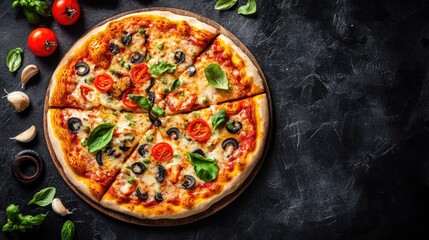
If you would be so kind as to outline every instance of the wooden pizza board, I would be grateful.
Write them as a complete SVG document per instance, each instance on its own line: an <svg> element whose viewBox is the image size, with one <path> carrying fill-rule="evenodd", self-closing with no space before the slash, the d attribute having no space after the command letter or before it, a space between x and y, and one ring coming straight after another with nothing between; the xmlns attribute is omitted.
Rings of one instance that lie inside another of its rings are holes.
<svg viewBox="0 0 429 240"><path fill-rule="evenodd" d="M103 21L89 30L89 31L108 22L119 18L129 14L150 11L168 11L180 15L193 17L219 30L221 34L225 35L235 43L250 59L257 68L260 75L262 77L265 90L268 99L269 117L270 117L266 141L263 153L261 157L256 164L254 168L245 181L233 192L212 205L206 210L200 213L183 218L175 219L158 219L154 220L148 219L141 219L105 208L95 201L91 199L81 192L78 188L73 185L66 175L54 152L47 130L47 113L49 109L48 103L49 101L50 87L48 86L45 98L44 109L44 133L50 155L58 171L64 180L75 193L86 202L94 208L103 213L116 219L126 222L139 225L148 226L173 226L182 225L194 222L207 217L217 212L225 207L237 198L250 184L257 174L267 154L269 146L271 141L273 112L272 106L272 102L267 82L262 70L254 57L248 49L230 32L214 21L200 15L187 11L179 9L157 7L155 8L146 8L125 12Z"/></svg>

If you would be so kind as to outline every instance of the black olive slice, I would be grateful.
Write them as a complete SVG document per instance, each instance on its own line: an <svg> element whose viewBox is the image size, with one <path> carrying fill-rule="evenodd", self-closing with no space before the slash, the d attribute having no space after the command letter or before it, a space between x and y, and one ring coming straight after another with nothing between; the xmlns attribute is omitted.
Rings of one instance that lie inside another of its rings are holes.
<svg viewBox="0 0 429 240"><path fill-rule="evenodd" d="M151 103L154 104L155 97L156 97L155 93L151 91L147 91L148 94L148 98Z"/></svg>
<svg viewBox="0 0 429 240"><path fill-rule="evenodd" d="M76 74L80 76L84 76L88 74L90 70L89 65L87 63L83 62L79 62L75 64Z"/></svg>
<svg viewBox="0 0 429 240"><path fill-rule="evenodd" d="M157 165L158 172L156 176L155 175L155 179L159 182L162 182L166 176L167 175L167 171L166 170L162 165Z"/></svg>
<svg viewBox="0 0 429 240"><path fill-rule="evenodd" d="M141 63L144 59L144 55L142 53L138 52L134 52L131 56L130 62L134 64L136 64Z"/></svg>
<svg viewBox="0 0 429 240"><path fill-rule="evenodd" d="M228 145L230 144L235 148L233 149L237 149L239 144L238 145L238 141L235 139L233 138L229 138L227 139L222 142L222 148L225 150Z"/></svg>
<svg viewBox="0 0 429 240"><path fill-rule="evenodd" d="M109 45L109 49L112 54L115 55L118 53L119 53L119 49L118 45L117 45L114 43L110 43Z"/></svg>
<svg viewBox="0 0 429 240"><path fill-rule="evenodd" d="M204 154L203 150L199 149L197 149L192 152L193 153L198 154L204 157Z"/></svg>
<svg viewBox="0 0 429 240"><path fill-rule="evenodd" d="M186 189L190 189L191 188L195 185L196 181L194 177L189 175L184 175L184 177L188 180L183 181L181 185Z"/></svg>
<svg viewBox="0 0 429 240"><path fill-rule="evenodd" d="M227 131L232 134L236 134L242 127L242 125L239 121L235 121L231 120L227 122L226 127Z"/></svg>
<svg viewBox="0 0 429 240"><path fill-rule="evenodd" d="M108 146L107 148L106 146L105 152L106 152L108 156L112 156L115 152L116 151L115 148L114 148L110 146Z"/></svg>
<svg viewBox="0 0 429 240"><path fill-rule="evenodd" d="M148 93L149 93L151 88L153 87L154 83L153 79L151 77L150 80L150 85L148 87L145 91Z"/></svg>
<svg viewBox="0 0 429 240"><path fill-rule="evenodd" d="M180 132L178 128L173 127L173 128L168 129L167 132L167 134L170 138L172 134L173 135L173 139L175 140L179 140L178 139L180 135Z"/></svg>
<svg viewBox="0 0 429 240"><path fill-rule="evenodd" d="M96 155L96 160L98 165L101 166L103 165L102 158L102 151L98 151Z"/></svg>
<svg viewBox="0 0 429 240"><path fill-rule="evenodd" d="M136 162L131 165L131 169L133 173L138 174L142 174L145 170L146 169L145 165L141 162Z"/></svg>
<svg viewBox="0 0 429 240"><path fill-rule="evenodd" d="M156 201L158 202L162 202L163 201L163 197L161 193L156 193L155 198Z"/></svg>
<svg viewBox="0 0 429 240"><path fill-rule="evenodd" d="M149 145L147 144L142 144L140 147L139 145L138 152L141 157L146 157L146 156L148 152L146 149L146 147Z"/></svg>
<svg viewBox="0 0 429 240"><path fill-rule="evenodd" d="M124 146L120 146L119 149L124 152L128 151L130 148L131 147Z"/></svg>
<svg viewBox="0 0 429 240"><path fill-rule="evenodd" d="M68 119L68 128L71 132L75 133L79 132L82 126L82 124L81 120L75 117L72 117Z"/></svg>
<svg viewBox="0 0 429 240"><path fill-rule="evenodd" d="M195 66L191 65L188 69L189 76L191 77L195 75L196 71L196 70Z"/></svg>
<svg viewBox="0 0 429 240"><path fill-rule="evenodd" d="M123 36L121 40L122 43L127 46L129 45L132 39L132 34L126 31L123 31Z"/></svg>
<svg viewBox="0 0 429 240"><path fill-rule="evenodd" d="M174 59L176 60L175 64L180 64L184 62L186 58L185 54L182 51L178 50L180 51L176 51L174 54Z"/></svg>
<svg viewBox="0 0 429 240"><path fill-rule="evenodd" d="M149 118L153 125L157 127L162 125L162 123L159 118L158 118L155 116L150 112L149 114Z"/></svg>
<svg viewBox="0 0 429 240"><path fill-rule="evenodd" d="M136 195L139 196L137 197L143 201L147 200L148 198L148 194L146 193L142 193L140 187L138 187L136 191Z"/></svg>

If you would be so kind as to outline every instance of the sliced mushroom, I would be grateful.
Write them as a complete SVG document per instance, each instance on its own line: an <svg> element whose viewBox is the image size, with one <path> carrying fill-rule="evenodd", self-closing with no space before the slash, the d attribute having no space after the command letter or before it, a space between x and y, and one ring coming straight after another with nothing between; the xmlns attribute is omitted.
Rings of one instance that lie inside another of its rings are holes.
<svg viewBox="0 0 429 240"><path fill-rule="evenodd" d="M225 150L227 146L231 144L234 148L235 149L237 149L239 145L237 140L233 138L229 138L225 140L222 143L222 148Z"/></svg>
<svg viewBox="0 0 429 240"><path fill-rule="evenodd" d="M102 158L102 151L98 151L96 155L96 160L98 165L101 166L103 165Z"/></svg>
<svg viewBox="0 0 429 240"><path fill-rule="evenodd" d="M89 65L87 63L83 62L78 62L78 64L77 62L75 66L76 72L76 74L80 76L84 76L88 74L90 70Z"/></svg>
<svg viewBox="0 0 429 240"><path fill-rule="evenodd" d="M190 175L184 175L184 178L188 179L184 181L183 181L181 185L182 185L183 188L188 189L192 188L195 185L196 181L194 177Z"/></svg>
<svg viewBox="0 0 429 240"><path fill-rule="evenodd" d="M134 52L131 56L130 62L134 64L136 64L141 63L144 59L145 56L142 53L138 52Z"/></svg>
<svg viewBox="0 0 429 240"><path fill-rule="evenodd" d="M142 174L145 170L146 169L145 165L141 162L136 162L132 164L131 167L132 172L136 174Z"/></svg>
<svg viewBox="0 0 429 240"><path fill-rule="evenodd" d="M174 140L178 140L178 139L180 135L180 130L177 128L173 127L173 128L168 129L166 133L167 133L168 136L173 138Z"/></svg>
<svg viewBox="0 0 429 240"><path fill-rule="evenodd" d="M161 165L157 165L157 167L158 171L156 177L155 175L155 179L159 182L162 182L166 176L167 174L167 172L165 168Z"/></svg>
<svg viewBox="0 0 429 240"><path fill-rule="evenodd" d="M175 64L180 64L184 62L186 58L185 54L181 51L179 50L174 53Z"/></svg>
<svg viewBox="0 0 429 240"><path fill-rule="evenodd" d="M242 127L242 125L239 121L235 121L231 120L227 122L226 127L227 131L232 134L236 134Z"/></svg>
<svg viewBox="0 0 429 240"><path fill-rule="evenodd" d="M141 157L146 157L146 156L148 152L146 148L148 145L149 144L142 144L140 147L139 145L138 152Z"/></svg>
<svg viewBox="0 0 429 240"><path fill-rule="evenodd" d="M148 198L148 194L146 193L142 193L140 187L138 187L136 191L136 193L137 197L143 201L146 201Z"/></svg>
<svg viewBox="0 0 429 240"><path fill-rule="evenodd" d="M82 124L81 120L75 117L72 117L68 119L68 123L67 124L68 128L71 132L75 133L79 132L82 126Z"/></svg>

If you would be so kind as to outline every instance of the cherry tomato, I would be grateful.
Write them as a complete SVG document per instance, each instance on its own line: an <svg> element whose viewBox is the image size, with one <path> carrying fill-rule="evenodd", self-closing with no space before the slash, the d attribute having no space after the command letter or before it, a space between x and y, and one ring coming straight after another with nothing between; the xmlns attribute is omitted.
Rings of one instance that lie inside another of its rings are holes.
<svg viewBox="0 0 429 240"><path fill-rule="evenodd" d="M122 96L122 101L125 106L129 108L139 108L140 106L129 98L128 95L131 94L137 94L138 92L134 89L130 89L126 91L125 91Z"/></svg>
<svg viewBox="0 0 429 240"><path fill-rule="evenodd" d="M37 28L30 33L27 43L29 48L31 52L37 56L44 57L51 55L57 49L58 43L57 37L53 31L47 28Z"/></svg>
<svg viewBox="0 0 429 240"><path fill-rule="evenodd" d="M71 25L73 24L79 19L81 11L80 10L80 6L76 0L55 0L52 6L52 13L53 17L59 24L64 25Z"/></svg>
<svg viewBox="0 0 429 240"><path fill-rule="evenodd" d="M94 91L93 89L87 86L81 85L80 88L81 94L84 100L87 101L92 100L88 98L87 97L88 93Z"/></svg>
<svg viewBox="0 0 429 240"><path fill-rule="evenodd" d="M202 119L195 119L189 123L187 130L190 136L196 140L200 142L204 142L208 140L208 139L211 135L211 131L210 127L206 121Z"/></svg>
<svg viewBox="0 0 429 240"><path fill-rule="evenodd" d="M97 75L95 78L94 82L93 82L96 88L101 92L106 92L112 89L114 82L113 80L108 74L104 73L103 74Z"/></svg>
<svg viewBox="0 0 429 240"><path fill-rule="evenodd" d="M173 112L180 112L187 111L191 109L195 102L197 97L195 93L189 90L185 89L177 89L167 95L167 101L169 106Z"/></svg>
<svg viewBox="0 0 429 240"><path fill-rule="evenodd" d="M131 71L132 82L135 84L143 84L147 82L151 78L151 74L149 73L148 72L148 66L142 63L134 66Z"/></svg>
<svg viewBox="0 0 429 240"><path fill-rule="evenodd" d="M155 159L156 160L162 162L167 161L171 159L173 155L173 150L169 143L162 142L161 143L157 143L152 149L152 155Z"/></svg>

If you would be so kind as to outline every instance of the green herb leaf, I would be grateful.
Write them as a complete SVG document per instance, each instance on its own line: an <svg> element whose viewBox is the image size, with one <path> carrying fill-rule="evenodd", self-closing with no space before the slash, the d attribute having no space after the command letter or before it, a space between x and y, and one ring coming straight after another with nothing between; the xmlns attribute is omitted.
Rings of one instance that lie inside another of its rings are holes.
<svg viewBox="0 0 429 240"><path fill-rule="evenodd" d="M135 182L135 178L131 176L129 176L127 177L127 181L129 184L133 184Z"/></svg>
<svg viewBox="0 0 429 240"><path fill-rule="evenodd" d="M53 187L48 187L41 190L34 195L32 200L29 201L28 205L33 204L35 204L41 206L46 206L50 204L51 204L56 192L56 189Z"/></svg>
<svg viewBox="0 0 429 240"><path fill-rule="evenodd" d="M228 90L228 80L225 73L219 65L215 63L213 63L209 65L204 69L206 79L211 86L219 89Z"/></svg>
<svg viewBox="0 0 429 240"><path fill-rule="evenodd" d="M213 127L211 133L213 134L215 130L220 124L224 123L227 119L226 110L224 109L218 112L214 115L211 118L212 125Z"/></svg>
<svg viewBox="0 0 429 240"><path fill-rule="evenodd" d="M152 111L155 115L159 116L163 116L165 113L165 111L161 108L157 106L155 106L151 109L151 113Z"/></svg>
<svg viewBox="0 0 429 240"><path fill-rule="evenodd" d="M7 223L2 227L2 231L5 232L10 232L17 231L26 232L27 229L31 229L35 226L42 224L47 214L40 214L35 216L29 215L23 215L20 213L19 206L12 204L6 208L7 219Z"/></svg>
<svg viewBox="0 0 429 240"><path fill-rule="evenodd" d="M51 14L50 9L45 1L34 1L33 11L38 14L42 16L47 17L51 16Z"/></svg>
<svg viewBox="0 0 429 240"><path fill-rule="evenodd" d="M75 232L75 226L72 221L68 220L63 224L61 232L61 240L72 240L74 238Z"/></svg>
<svg viewBox="0 0 429 240"><path fill-rule="evenodd" d="M186 155L187 155L189 160L193 166L196 174L200 179L206 182L208 182L212 181L217 178L219 170L215 159L204 158L204 157L198 154L192 153L187 152Z"/></svg>
<svg viewBox="0 0 429 240"><path fill-rule="evenodd" d="M141 107L148 110L151 108L152 104L149 100L149 99L143 96L133 94L129 94L128 97L130 99L135 102Z"/></svg>
<svg viewBox="0 0 429 240"><path fill-rule="evenodd" d="M23 51L21 47L20 49L19 47L11 50L10 50L6 59L6 63L8 67L10 72L14 72L20 67L22 62L22 58L21 55Z"/></svg>
<svg viewBox="0 0 429 240"><path fill-rule="evenodd" d="M111 140L113 136L114 129L116 125L114 124L108 123L104 123L106 124L101 124L92 130L87 140L87 146L89 150L90 153L94 153L97 152L105 147Z"/></svg>
<svg viewBox="0 0 429 240"><path fill-rule="evenodd" d="M225 10L229 9L235 5L237 1L238 0L219 0L216 2L215 9L216 10Z"/></svg>
<svg viewBox="0 0 429 240"><path fill-rule="evenodd" d="M170 74L174 72L176 68L176 65L174 64L170 64L165 62L162 62L155 64L150 67L148 71L151 74L155 76L159 76L165 72L170 73Z"/></svg>
<svg viewBox="0 0 429 240"><path fill-rule="evenodd" d="M180 85L180 80L179 79L175 79L171 85L170 90L171 91L172 91Z"/></svg>
<svg viewBox="0 0 429 240"><path fill-rule="evenodd" d="M239 7L238 10L238 14L245 15L250 15L255 14L257 9L256 0L248 0L247 4Z"/></svg>

